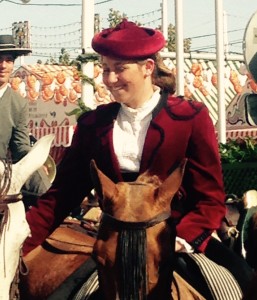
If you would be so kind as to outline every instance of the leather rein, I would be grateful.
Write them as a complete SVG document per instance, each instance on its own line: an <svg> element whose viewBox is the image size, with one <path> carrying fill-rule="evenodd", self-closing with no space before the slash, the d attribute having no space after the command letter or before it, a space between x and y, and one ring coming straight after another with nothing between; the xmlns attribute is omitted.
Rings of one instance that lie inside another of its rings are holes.
<svg viewBox="0 0 257 300"><path fill-rule="evenodd" d="M23 197L21 191L20 193L9 195L5 195L1 197L0 198L0 215L5 213L5 211L7 208L8 204L16 203L20 201L22 201Z"/></svg>
<svg viewBox="0 0 257 300"><path fill-rule="evenodd" d="M6 204L15 203L21 201L23 198L21 191L20 193L9 195L5 195L5 196L0 198L0 205L2 204Z"/></svg>
<svg viewBox="0 0 257 300"><path fill-rule="evenodd" d="M11 184L12 166L10 162L10 160L5 160L1 159L2 164L3 162L4 170L3 175L1 179L0 198L0 214L4 215L8 204L16 203L22 200L23 196L21 192L14 194L9 195L7 194L9 190ZM4 219L3 223L6 221ZM1 224L2 227L4 225L2 224Z"/></svg>

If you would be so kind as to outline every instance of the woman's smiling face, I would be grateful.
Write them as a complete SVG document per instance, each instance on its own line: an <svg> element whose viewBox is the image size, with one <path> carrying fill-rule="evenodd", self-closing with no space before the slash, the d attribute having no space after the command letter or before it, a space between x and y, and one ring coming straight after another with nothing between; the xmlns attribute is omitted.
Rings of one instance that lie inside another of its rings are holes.
<svg viewBox="0 0 257 300"><path fill-rule="evenodd" d="M149 59L141 62L120 60L118 59L114 59L104 56L102 57L103 77L103 81L114 97L117 102L123 103L130 107L135 108L140 107L151 95L153 91L151 80L151 76L154 65L153 60Z"/></svg>

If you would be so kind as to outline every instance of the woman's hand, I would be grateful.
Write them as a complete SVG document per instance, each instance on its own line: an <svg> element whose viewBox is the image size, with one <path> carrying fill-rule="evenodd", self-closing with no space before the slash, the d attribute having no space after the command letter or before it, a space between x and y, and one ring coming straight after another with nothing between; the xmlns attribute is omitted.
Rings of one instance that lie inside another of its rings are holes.
<svg viewBox="0 0 257 300"><path fill-rule="evenodd" d="M175 246L175 252L182 252L183 248L184 248L182 244L180 242L176 241Z"/></svg>
<svg viewBox="0 0 257 300"><path fill-rule="evenodd" d="M175 248L175 252L182 252L189 253L193 253L194 251L193 247L183 239L179 237L176 237Z"/></svg>

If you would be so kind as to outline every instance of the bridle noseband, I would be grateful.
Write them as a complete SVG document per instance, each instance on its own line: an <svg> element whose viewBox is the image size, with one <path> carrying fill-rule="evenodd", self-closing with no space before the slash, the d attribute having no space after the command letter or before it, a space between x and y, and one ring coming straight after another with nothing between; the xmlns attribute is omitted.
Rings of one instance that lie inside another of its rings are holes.
<svg viewBox="0 0 257 300"><path fill-rule="evenodd" d="M102 216L101 221L101 225L106 224L110 225L115 231L126 230L133 230L146 229L150 227L152 227L162 222L171 218L171 216L170 212L163 212L159 214L150 219L142 221L136 222L128 221L124 221L116 218L107 213L103 213Z"/></svg>

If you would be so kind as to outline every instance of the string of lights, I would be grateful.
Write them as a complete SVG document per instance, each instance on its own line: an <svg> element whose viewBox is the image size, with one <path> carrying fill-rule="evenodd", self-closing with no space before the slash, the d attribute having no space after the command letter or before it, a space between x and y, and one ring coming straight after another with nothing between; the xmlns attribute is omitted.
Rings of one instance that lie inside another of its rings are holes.
<svg viewBox="0 0 257 300"><path fill-rule="evenodd" d="M211 50L216 51L216 44L211 44L213 45L207 45L203 47L191 48L191 51L194 51L199 52L208 50L209 51ZM241 48L242 44L242 40L237 40L229 42L228 46L237 46ZM236 53L239 54L243 54L241 53ZM235 53L234 51L233 53Z"/></svg>
<svg viewBox="0 0 257 300"><path fill-rule="evenodd" d="M73 27L78 25L81 26L81 22L73 22L75 23L66 24L55 26L47 26L49 27L43 26L45 27L39 26L31 26L31 28L33 28L37 30L55 30L62 29L62 30L67 27Z"/></svg>
<svg viewBox="0 0 257 300"><path fill-rule="evenodd" d="M80 3L72 3L68 4L62 3L34 3L30 2L25 4L20 2L9 0L0 0L0 4L2 2L7 2L18 5L36 6L57 6L66 7L79 6L83 5ZM95 3L95 5L97 5L105 3L111 2L114 0L106 0L102 1Z"/></svg>
<svg viewBox="0 0 257 300"><path fill-rule="evenodd" d="M45 27L31 26L31 39L32 43L36 44L40 44L43 48L45 44L52 44L48 42L50 39L54 39L55 43L53 44L60 46L63 42L64 44L63 37L65 37L68 39L71 37L78 36L77 40L80 40L81 32L81 25L80 21L75 23L52 27ZM61 29L69 27L75 25L76 25L76 28L72 31L57 33L56 32L56 28L60 28ZM196 39L204 38L215 37L215 34L208 34L204 35L196 36L190 38L191 40ZM56 33L51 34L47 33L41 34L35 33L35 30L41 30L45 32L49 32L51 31ZM161 18L157 18L157 19L144 23L144 25L154 22L154 23L161 20ZM238 31L242 31L244 29L236 29L238 30L233 30L227 32L229 33L233 33ZM65 43L73 42L74 40L66 40ZM46 42L42 41L42 37L43 38L47 39ZM59 38L60 42L56 42Z"/></svg>
<svg viewBox="0 0 257 300"><path fill-rule="evenodd" d="M30 37L31 47L33 50L33 56L58 58L61 53L61 49L64 48L67 54L68 52L71 59L75 59L81 52L81 33L82 29L81 22L75 22L56 26L30 26ZM136 20L140 22L143 26L158 27L161 23L161 9L157 10L148 12L134 16L128 18L131 20ZM100 23L108 23L108 19L101 19Z"/></svg>
<svg viewBox="0 0 257 300"><path fill-rule="evenodd" d="M4 28L0 28L0 32L10 32L12 29L12 27L8 27Z"/></svg>
<svg viewBox="0 0 257 300"><path fill-rule="evenodd" d="M33 56L50 57L59 57L61 49L64 48L74 59L81 52L81 22L73 22L75 23L64 24L56 26L30 26L30 37L31 47L33 50ZM161 9L151 11L128 17L130 21L137 21L143 26L155 27L156 28L161 25ZM78 3L38 3L32 2L25 5L49 6L81 6L81 1ZM207 45L203 47L195 47L190 49L193 51L202 51L206 50L211 51L215 49L215 45ZM191 41L198 39L210 38L216 34L207 34L203 35L190 37ZM23 5L20 0L15 1L11 0L0 0L0 3L4 1L19 5ZM0 28L0 32L12 31L11 26L6 28ZM242 41L230 42L230 46L235 46L242 43ZM103 1L97 1L96 5L108 2L112 2L114 0L107 0ZM100 23L108 23L107 17L106 19L100 19ZM238 31L243 31L243 29L232 30L227 33L234 33Z"/></svg>

